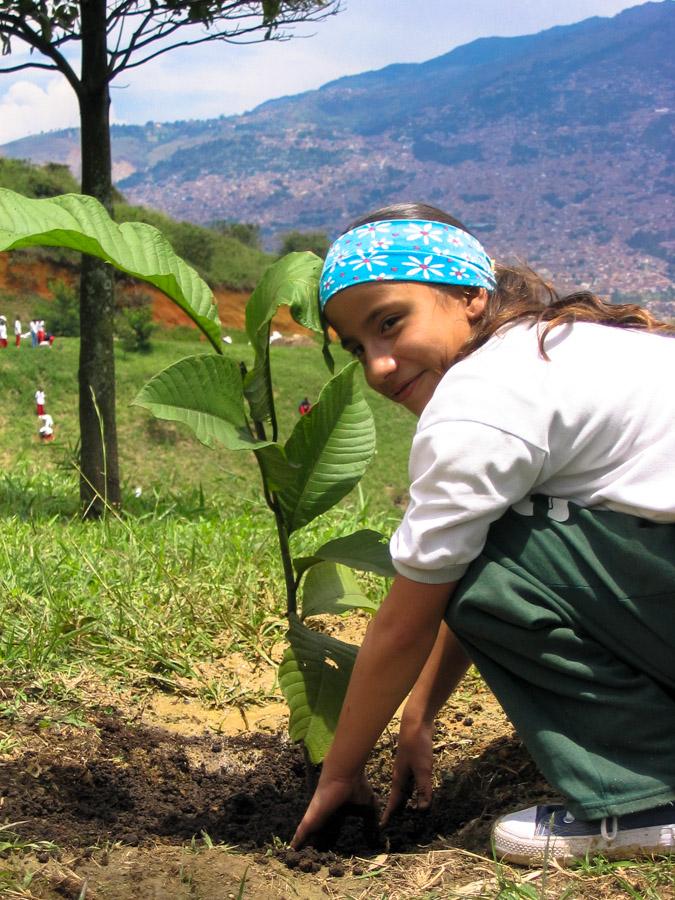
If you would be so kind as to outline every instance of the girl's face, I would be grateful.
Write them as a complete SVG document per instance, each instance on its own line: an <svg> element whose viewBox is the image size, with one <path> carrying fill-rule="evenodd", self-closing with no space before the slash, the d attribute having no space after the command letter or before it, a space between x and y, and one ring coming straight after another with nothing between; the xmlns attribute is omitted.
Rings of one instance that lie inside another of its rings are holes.
<svg viewBox="0 0 675 900"><path fill-rule="evenodd" d="M432 286L411 282L390 283L379 282L355 285L336 294L328 303L325 310L327 320L340 336L343 347L359 359L364 368L367 383L375 390L419 416L431 398L441 379L470 335L474 325L482 315L488 296L483 288L475 297L466 298L458 287L456 296L440 292Z"/></svg>

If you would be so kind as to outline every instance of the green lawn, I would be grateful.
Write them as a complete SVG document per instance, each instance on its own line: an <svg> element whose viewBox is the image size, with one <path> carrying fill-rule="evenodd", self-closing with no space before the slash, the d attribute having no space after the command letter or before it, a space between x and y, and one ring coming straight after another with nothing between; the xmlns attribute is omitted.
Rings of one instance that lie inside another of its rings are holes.
<svg viewBox="0 0 675 900"><path fill-rule="evenodd" d="M127 503L136 486L152 496L180 492L201 486L206 496L229 503L234 493L255 498L259 496L258 470L252 454L213 450L200 445L186 427L156 419L131 403L141 386L153 375L184 356L210 351L206 342L171 339L171 331L162 331L153 342L153 352L147 355L131 354L116 350L117 405L121 476ZM27 342L17 351L12 345L0 354L0 382L3 386L2 425L0 429L0 465L3 471L52 472L73 460L78 438L77 386L78 340L58 337L51 349L32 349ZM378 436L377 454L361 484L361 491L344 502L364 504L374 512L399 514L407 486L407 456L415 421L410 414L365 389L375 417ZM328 377L318 343L313 347L273 347L271 353L276 404L283 437L288 435L297 417L297 405L305 394L314 402ZM47 409L55 420L56 441L46 446L39 445L33 393L40 384L47 393ZM237 360L251 363L252 354L244 335L233 333L234 343L223 350ZM337 347L335 355L339 366L347 360L346 354Z"/></svg>
<svg viewBox="0 0 675 900"><path fill-rule="evenodd" d="M77 401L77 339L59 338L51 348L10 347L0 353L0 382L5 390L0 438L0 614L8 626L0 639L0 662L29 677L83 664L99 669L107 676L131 681L189 676L195 664L231 648L266 655L283 633L284 582L278 561L273 520L264 502L254 455L206 448L183 426L156 419L130 402L149 377L185 355L210 351L205 342L174 339L164 331L148 355L117 352L118 431L124 495L123 514L101 523L79 522L77 476L74 466L78 436ZM292 537L294 555L308 554L326 539L364 527L392 532L402 512L394 503L405 495L408 446L415 422L408 413L369 393L378 431L378 452L360 486L336 508ZM297 404L305 394L314 402L328 376L319 345L304 347L272 347L271 356L282 437L287 436L297 418ZM52 444L39 444L33 393L39 384L46 391L46 407L55 420L56 438ZM224 352L250 364L252 353L244 335L238 334ZM382 592L382 580L372 578L367 589ZM348 358L337 348L338 366Z"/></svg>

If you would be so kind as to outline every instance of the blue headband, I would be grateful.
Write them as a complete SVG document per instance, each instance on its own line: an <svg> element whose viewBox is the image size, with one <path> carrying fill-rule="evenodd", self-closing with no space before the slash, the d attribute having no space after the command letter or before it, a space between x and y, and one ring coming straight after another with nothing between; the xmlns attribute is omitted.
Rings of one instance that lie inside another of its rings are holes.
<svg viewBox="0 0 675 900"><path fill-rule="evenodd" d="M320 306L323 311L327 302L338 292L353 285L384 280L477 286L492 290L497 286L493 265L479 241L463 230L444 223L414 219L397 219L372 222L358 226L337 238L331 246L325 261L320 281Z"/></svg>

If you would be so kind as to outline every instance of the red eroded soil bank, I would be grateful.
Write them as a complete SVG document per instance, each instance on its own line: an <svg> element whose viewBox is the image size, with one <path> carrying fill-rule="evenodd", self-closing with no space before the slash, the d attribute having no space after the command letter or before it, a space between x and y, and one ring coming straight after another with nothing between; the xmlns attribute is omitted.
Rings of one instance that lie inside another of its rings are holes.
<svg viewBox="0 0 675 900"><path fill-rule="evenodd" d="M245 328L245 306L251 292L236 291L226 288L214 288L214 294L218 307L222 328L243 331ZM142 289L153 296L153 318L157 321L169 326L184 325L195 327L185 314L165 295L151 287L144 285ZM287 307L281 306L274 319L275 327L284 334L308 334L309 332L293 320Z"/></svg>
<svg viewBox="0 0 675 900"><path fill-rule="evenodd" d="M48 286L50 281L59 279L74 285L78 275L74 269L55 265L48 260L24 258L18 253L10 254L0 254L0 287L14 295L31 294L49 301L53 296ZM118 285L118 293L143 291L153 297L153 319L165 325L195 327L189 318L164 294L152 286L139 281L126 280ZM245 308L250 292L237 291L222 287L213 289L223 329L244 330ZM281 307L275 318L275 325L283 334L307 334L306 330L293 321L287 308Z"/></svg>

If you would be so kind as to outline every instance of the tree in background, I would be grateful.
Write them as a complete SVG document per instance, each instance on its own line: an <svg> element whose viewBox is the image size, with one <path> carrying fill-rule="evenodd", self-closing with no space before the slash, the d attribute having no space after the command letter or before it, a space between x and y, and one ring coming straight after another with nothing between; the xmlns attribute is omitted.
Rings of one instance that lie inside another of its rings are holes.
<svg viewBox="0 0 675 900"><path fill-rule="evenodd" d="M67 79L78 98L81 136L82 192L98 199L111 212L112 208L112 165L109 112L111 82L121 73L174 49L218 40L230 43L250 43L269 39L284 40L292 36L287 29L298 23L319 21L339 11L339 0L155 0L21 0L0 0L0 43L4 56L11 53L13 39L40 55L30 61L0 68L2 74L33 68L57 70ZM115 306L112 267L91 256L82 256L80 283L80 308L79 415L81 450L80 493L85 516L100 516L106 503L119 507L121 501L116 425L113 339ZM67 54L70 45L79 45L79 74Z"/></svg>
<svg viewBox="0 0 675 900"><path fill-rule="evenodd" d="M116 332L120 339L122 347L126 352L148 353L152 351L151 336L156 327L152 319L152 297L146 292L136 289L117 299L117 311Z"/></svg>
<svg viewBox="0 0 675 900"><path fill-rule="evenodd" d="M173 248L177 254L184 258L189 259L191 264L203 275L210 266L216 246L216 236L206 229L188 222L180 222L171 236L171 241Z"/></svg>
<svg viewBox="0 0 675 900"><path fill-rule="evenodd" d="M321 258L325 258L330 245L330 241L328 237L324 232L318 231L309 231L305 232L294 230L281 235L281 244L279 255L283 256L291 252L302 251L311 251Z"/></svg>
<svg viewBox="0 0 675 900"><path fill-rule="evenodd" d="M80 333L80 316L79 305L76 290L62 279L58 279L47 282L49 289L53 295L53 299L48 309L41 310L47 322L48 330L52 333L59 336L78 337Z"/></svg>
<svg viewBox="0 0 675 900"><path fill-rule="evenodd" d="M244 222L233 222L225 220L216 220L209 225L212 229L225 236L234 238L245 245L257 249L261 249L262 244L261 239L261 232L260 225L254 223Z"/></svg>

